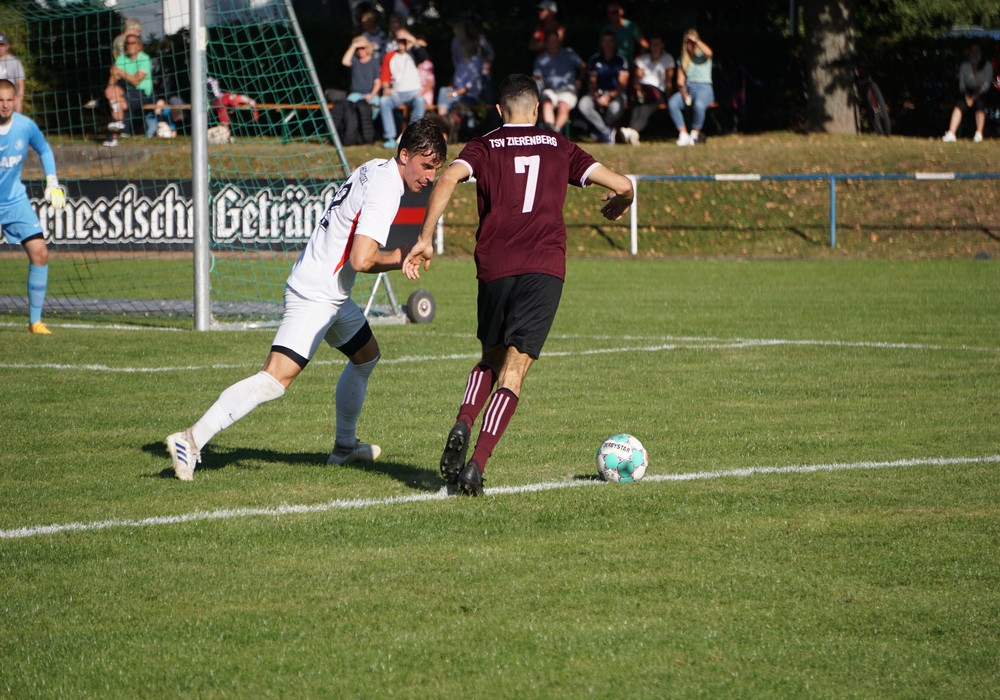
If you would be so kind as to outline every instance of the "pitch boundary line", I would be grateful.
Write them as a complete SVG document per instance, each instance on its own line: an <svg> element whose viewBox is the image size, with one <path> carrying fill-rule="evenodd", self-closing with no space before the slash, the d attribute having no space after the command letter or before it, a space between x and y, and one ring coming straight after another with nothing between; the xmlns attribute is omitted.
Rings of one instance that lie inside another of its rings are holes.
<svg viewBox="0 0 1000 700"><path fill-rule="evenodd" d="M805 347L826 347L934 351L960 351L986 353L1000 353L1000 347L987 347L962 345L952 346L935 344L895 343L880 341L840 341L773 339L742 339L722 340L715 338L681 338L662 343L582 350L551 350L544 353L543 357L554 358L648 352L658 352L688 350L728 350L733 349L800 346ZM231 369L255 366L251 363L216 363L205 365L150 367L113 367L105 364L21 363L0 362L0 369L18 369L23 370L38 369L121 373L132 374ZM451 353L440 355L405 355L394 358L382 358L380 362L386 365L478 359L479 353ZM311 364L319 366L341 365L342 359L332 360L313 360Z"/></svg>
<svg viewBox="0 0 1000 700"><path fill-rule="evenodd" d="M296 505L286 504L265 508L243 508L200 511L170 516L156 516L133 520L118 519L24 527L0 531L0 539L12 540L70 532L85 532L124 528L133 528L263 516L278 517L287 515L308 514L444 500L451 497L453 492L446 487L436 492L381 498L340 499L312 505ZM752 467L723 470L647 476L642 482L681 482L730 478L744 478L763 475L798 474L927 466L948 466L968 464L1000 463L1000 454L976 457L905 459L886 461L870 461L775 467ZM594 480L571 480L511 486L485 488L485 495L493 496L522 494L588 486L608 486L606 482Z"/></svg>

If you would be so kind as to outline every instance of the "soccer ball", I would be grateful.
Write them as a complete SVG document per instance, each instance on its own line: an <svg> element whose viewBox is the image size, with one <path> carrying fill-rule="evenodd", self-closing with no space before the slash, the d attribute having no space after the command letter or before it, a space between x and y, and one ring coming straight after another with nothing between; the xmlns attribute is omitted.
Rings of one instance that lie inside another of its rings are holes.
<svg viewBox="0 0 1000 700"><path fill-rule="evenodd" d="M626 434L616 434L605 440L597 451L596 460L598 474L606 481L623 482L636 482L644 476L648 463L648 454L640 441L633 436Z"/></svg>

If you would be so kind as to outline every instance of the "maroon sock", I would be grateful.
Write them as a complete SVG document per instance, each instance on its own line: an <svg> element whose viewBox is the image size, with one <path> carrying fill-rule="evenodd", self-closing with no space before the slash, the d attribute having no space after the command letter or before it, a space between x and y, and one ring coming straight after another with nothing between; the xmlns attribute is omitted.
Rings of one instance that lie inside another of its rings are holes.
<svg viewBox="0 0 1000 700"><path fill-rule="evenodd" d="M508 389L502 388L494 393L486 409L476 445L470 461L475 461L479 467L480 471L484 471L488 460L507 427L518 405L518 397Z"/></svg>
<svg viewBox="0 0 1000 700"><path fill-rule="evenodd" d="M469 376L463 402L460 408L457 420L463 421L471 427L475 422L486 403L489 397L496 379L496 375L490 367L484 364L478 364L471 372Z"/></svg>

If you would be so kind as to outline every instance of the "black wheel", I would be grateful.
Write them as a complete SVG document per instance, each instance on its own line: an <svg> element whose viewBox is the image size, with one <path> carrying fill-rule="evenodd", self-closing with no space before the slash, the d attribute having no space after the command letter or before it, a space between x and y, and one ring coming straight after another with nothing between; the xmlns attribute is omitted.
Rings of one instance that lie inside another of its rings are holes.
<svg viewBox="0 0 1000 700"><path fill-rule="evenodd" d="M861 131L865 133L874 133L881 136L890 136L891 128L888 109L883 96L877 84L869 79L859 85L859 111Z"/></svg>
<svg viewBox="0 0 1000 700"><path fill-rule="evenodd" d="M436 310L436 305L433 296L426 290L422 289L418 289L411 294L408 298L406 306L406 314L408 319L414 323L428 323L434 318Z"/></svg>
<svg viewBox="0 0 1000 700"><path fill-rule="evenodd" d="M891 135L891 128L888 109L883 96L877 84L873 81L869 80L867 94L867 98L872 114L875 131L878 135L887 136Z"/></svg>

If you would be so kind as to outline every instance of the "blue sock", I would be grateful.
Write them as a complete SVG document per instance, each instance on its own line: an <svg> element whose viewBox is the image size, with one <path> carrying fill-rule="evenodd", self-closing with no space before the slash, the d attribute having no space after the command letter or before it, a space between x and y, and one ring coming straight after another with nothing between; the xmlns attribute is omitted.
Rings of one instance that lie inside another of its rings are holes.
<svg viewBox="0 0 1000 700"><path fill-rule="evenodd" d="M29 314L29 323L32 324L41 320L42 309L47 289L48 265L42 266L36 266L29 263L28 286Z"/></svg>

